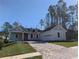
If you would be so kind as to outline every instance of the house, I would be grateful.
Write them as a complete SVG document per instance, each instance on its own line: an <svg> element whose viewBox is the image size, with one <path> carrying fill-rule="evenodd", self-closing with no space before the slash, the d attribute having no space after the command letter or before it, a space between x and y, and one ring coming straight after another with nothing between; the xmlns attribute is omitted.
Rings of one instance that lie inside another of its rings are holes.
<svg viewBox="0 0 79 59"><path fill-rule="evenodd" d="M31 40L35 40L39 39L40 30L36 29L28 28L24 28L21 26L15 28L9 29L8 33L9 31L9 35L8 36L11 41L24 41Z"/></svg>
<svg viewBox="0 0 79 59"><path fill-rule="evenodd" d="M25 28L21 26L19 26L15 28L9 29L8 33L9 35L8 34L9 40L14 41L21 41L34 40L48 41L52 41L59 40L57 41L62 40L66 40L66 34L67 30L63 27L60 25L55 25L57 26L53 26L46 29L42 31L42 30L30 28Z"/></svg>
<svg viewBox="0 0 79 59"><path fill-rule="evenodd" d="M57 26L53 26L46 29L41 33L41 37L40 35L41 40L46 41L57 41L66 40L66 34L67 30L61 25L55 25Z"/></svg>

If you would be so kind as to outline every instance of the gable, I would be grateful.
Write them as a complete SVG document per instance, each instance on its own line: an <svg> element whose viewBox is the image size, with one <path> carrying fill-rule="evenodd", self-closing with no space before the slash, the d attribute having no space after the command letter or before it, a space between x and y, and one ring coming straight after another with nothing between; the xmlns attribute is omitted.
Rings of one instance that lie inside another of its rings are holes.
<svg viewBox="0 0 79 59"><path fill-rule="evenodd" d="M67 30L60 25L57 25L52 28L48 30L42 32L42 34L48 34L56 32L67 32Z"/></svg>
<svg viewBox="0 0 79 59"><path fill-rule="evenodd" d="M57 25L53 28L51 29L55 30L59 30L68 31L60 25Z"/></svg>
<svg viewBox="0 0 79 59"><path fill-rule="evenodd" d="M8 31L13 32L25 32L26 31L27 32L29 30L24 30L24 28L23 28L19 26L20 27L13 28Z"/></svg>

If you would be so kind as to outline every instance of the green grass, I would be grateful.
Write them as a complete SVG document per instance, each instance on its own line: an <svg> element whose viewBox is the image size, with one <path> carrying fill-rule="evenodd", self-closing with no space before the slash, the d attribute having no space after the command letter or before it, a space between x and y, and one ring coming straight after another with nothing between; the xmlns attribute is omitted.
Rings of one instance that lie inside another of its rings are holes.
<svg viewBox="0 0 79 59"><path fill-rule="evenodd" d="M65 47L69 47L78 46L78 42L51 42L49 43L60 45Z"/></svg>
<svg viewBox="0 0 79 59"><path fill-rule="evenodd" d="M29 44L19 43L17 43L12 45L5 47L4 46L2 50L0 50L0 57L4 57L17 55L22 54L34 52L36 52L36 50L32 48Z"/></svg>
<svg viewBox="0 0 79 59"><path fill-rule="evenodd" d="M26 58L24 59L42 59L42 56L34 56L36 57Z"/></svg>

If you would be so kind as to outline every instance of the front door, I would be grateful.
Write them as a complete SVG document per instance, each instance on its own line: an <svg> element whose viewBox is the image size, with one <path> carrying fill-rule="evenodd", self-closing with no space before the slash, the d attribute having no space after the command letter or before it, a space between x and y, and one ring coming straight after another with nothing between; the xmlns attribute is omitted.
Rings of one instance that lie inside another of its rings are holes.
<svg viewBox="0 0 79 59"><path fill-rule="evenodd" d="M28 33L24 33L24 41L27 41L28 39Z"/></svg>

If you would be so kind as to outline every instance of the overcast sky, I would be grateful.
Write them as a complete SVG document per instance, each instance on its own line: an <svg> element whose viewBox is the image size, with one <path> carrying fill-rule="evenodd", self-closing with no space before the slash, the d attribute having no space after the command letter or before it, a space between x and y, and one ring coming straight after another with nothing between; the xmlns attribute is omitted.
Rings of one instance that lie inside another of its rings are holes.
<svg viewBox="0 0 79 59"><path fill-rule="evenodd" d="M15 21L19 22L21 24L26 27L31 27L36 28L34 27L38 26L40 19L43 18L44 19L47 12L48 12L48 8L50 4L54 5L55 3L56 5L58 0L0 0L0 27L1 27L3 23L7 21L11 23L13 23ZM67 2L67 6L70 5L77 4L77 0L64 0Z"/></svg>

